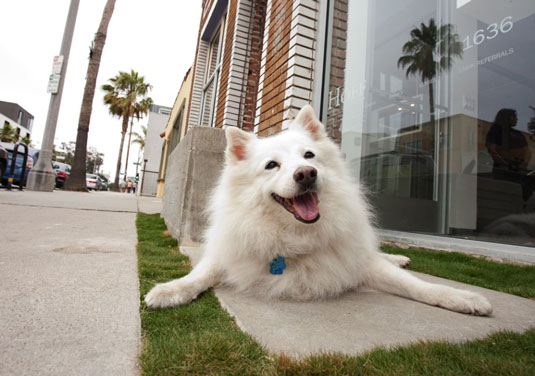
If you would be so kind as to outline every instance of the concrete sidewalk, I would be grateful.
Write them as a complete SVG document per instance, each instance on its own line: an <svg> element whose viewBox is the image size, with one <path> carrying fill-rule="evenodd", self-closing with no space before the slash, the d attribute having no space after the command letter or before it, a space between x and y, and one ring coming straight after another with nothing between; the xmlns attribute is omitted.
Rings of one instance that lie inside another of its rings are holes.
<svg viewBox="0 0 535 376"><path fill-rule="evenodd" d="M80 193L56 191L52 193L24 191L8 191L0 189L0 298L3 303L0 310L0 375L134 375L138 373L137 360L140 342L139 293L136 248L137 241L135 219L137 211L152 213L161 212L161 200L111 192Z"/></svg>
<svg viewBox="0 0 535 376"><path fill-rule="evenodd" d="M535 301L419 273L414 273L426 281L448 285L481 293L491 301L494 311L491 317L480 317L462 314L391 295L377 292L371 290L347 293L339 298L316 302L300 302L263 299L264 298L242 296L225 287L216 288L216 293L222 305L236 320L240 328L251 335L269 351L275 353L282 352L290 356L299 357L318 352L338 352L351 355L357 355L378 346L390 347L409 344L423 340L444 340L452 342L461 342L484 337L496 331L506 330L522 332L530 328L535 328ZM189 256L194 266L200 258L201 252L199 247L180 247L181 252Z"/></svg>
<svg viewBox="0 0 535 376"><path fill-rule="evenodd" d="M0 190L0 297L3 303L0 308L0 375L134 375L138 373L137 360L140 344L139 291L137 267L135 217L137 212L157 213L161 211L162 200L109 192L76 193L56 191L52 193ZM477 317L460 314L393 296L370 291L349 293L339 298L320 302L275 301L243 296L225 288L217 288L216 293L222 304L236 320L239 326L258 340L268 351L297 357L316 352L338 352L355 355L377 346L396 346L423 340L446 340L457 342L483 337L498 330L522 331L535 326L535 301L428 276L420 275L424 279L480 292L489 298L495 309L492 317ZM194 264L199 259L200 249L196 247L181 247L181 251L189 255Z"/></svg>

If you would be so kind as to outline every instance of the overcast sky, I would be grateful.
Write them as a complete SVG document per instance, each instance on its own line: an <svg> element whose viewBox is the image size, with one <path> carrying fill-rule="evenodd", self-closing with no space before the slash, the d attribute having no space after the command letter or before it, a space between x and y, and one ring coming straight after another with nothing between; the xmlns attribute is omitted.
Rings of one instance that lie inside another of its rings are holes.
<svg viewBox="0 0 535 376"><path fill-rule="evenodd" d="M101 62L93 105L88 144L105 154L103 172L114 177L120 140L121 120L110 116L103 102L103 93L99 87L120 71L135 70L154 86L150 95L156 104L172 107L186 71L193 64L201 10L201 0L117 0L110 24ZM70 0L18 0L14 1L0 1L0 13L2 17L2 36L0 40L0 100L17 103L35 117L32 133L32 141L39 148L42 140L50 98L46 90L54 56L59 54ZM55 137L55 143L75 141L88 61L89 47L98 28L106 0L81 0L78 12ZM135 143L131 149L128 169L129 175L136 170L132 163L137 159L138 149ZM148 123L146 118L134 124L134 131L140 132L140 125ZM125 160L123 155L123 172Z"/></svg>

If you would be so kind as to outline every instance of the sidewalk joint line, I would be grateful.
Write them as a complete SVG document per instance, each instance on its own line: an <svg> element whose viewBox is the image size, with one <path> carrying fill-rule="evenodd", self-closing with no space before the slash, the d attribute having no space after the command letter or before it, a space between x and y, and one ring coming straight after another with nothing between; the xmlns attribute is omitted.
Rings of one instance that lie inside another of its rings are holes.
<svg viewBox="0 0 535 376"><path fill-rule="evenodd" d="M135 214L135 213L139 212L139 208L137 208L137 211L127 210L114 210L104 209L82 208L76 208L70 207L54 206L42 205L30 204L26 204L6 203L0 202L0 205L4 205L19 206L26 207L45 208L64 209L77 210L90 211L103 212L126 213L131 213Z"/></svg>

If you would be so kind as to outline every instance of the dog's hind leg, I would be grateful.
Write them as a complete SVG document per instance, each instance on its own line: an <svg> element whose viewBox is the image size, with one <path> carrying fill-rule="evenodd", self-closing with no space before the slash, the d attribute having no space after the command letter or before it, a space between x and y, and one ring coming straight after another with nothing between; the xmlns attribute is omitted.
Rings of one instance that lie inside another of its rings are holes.
<svg viewBox="0 0 535 376"><path fill-rule="evenodd" d="M204 291L215 285L220 281L221 273L217 267L207 258L203 258L194 268L189 274L181 278L173 280L169 282L161 284L157 284L145 297L145 301L148 307L167 307L180 305L189 303Z"/></svg>
<svg viewBox="0 0 535 376"><path fill-rule="evenodd" d="M422 280L416 277L405 270L399 268L384 258L380 257L376 257L369 267L364 283L367 286L373 289L405 297L432 305L437 306L458 312L479 315L488 315L492 313L492 306L486 298L476 293L447 286L429 283Z"/></svg>
<svg viewBox="0 0 535 376"><path fill-rule="evenodd" d="M382 253L378 253L384 258L393 264L399 266L399 267L403 267L407 266L410 262L411 261L408 257L401 255L397 255Z"/></svg>

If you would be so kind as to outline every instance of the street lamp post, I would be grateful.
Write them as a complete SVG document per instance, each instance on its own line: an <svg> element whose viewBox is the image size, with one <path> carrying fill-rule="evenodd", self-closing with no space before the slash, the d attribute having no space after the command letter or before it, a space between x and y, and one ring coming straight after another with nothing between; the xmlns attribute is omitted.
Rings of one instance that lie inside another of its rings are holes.
<svg viewBox="0 0 535 376"><path fill-rule="evenodd" d="M145 177L146 165L148 161L148 159L144 159L144 164L142 172L143 173L142 178L141 185L141 189L139 190L139 194L141 195L143 191L144 177Z"/></svg>
<svg viewBox="0 0 535 376"><path fill-rule="evenodd" d="M62 94L70 51L79 4L79 0L71 0L59 56L63 56L63 63L61 67L59 83L56 93L51 93L45 129L38 160L36 165L30 171L27 182L27 190L52 192L55 185L55 173L51 165L56 127L61 101Z"/></svg>

